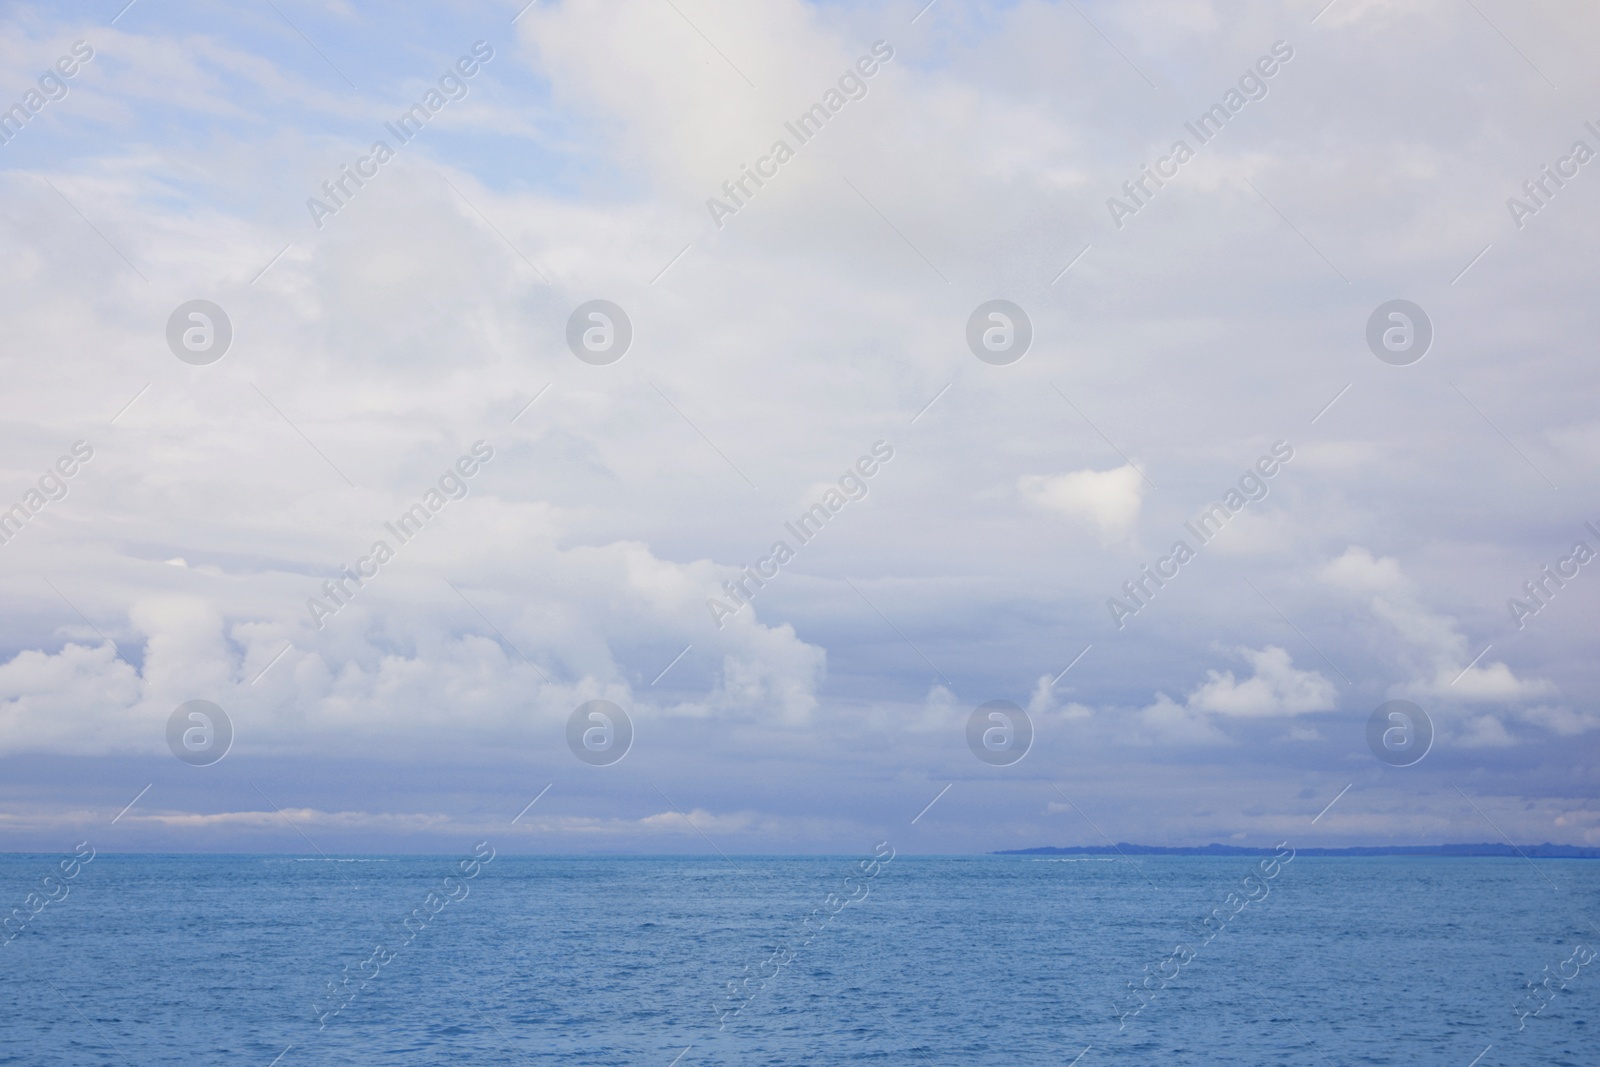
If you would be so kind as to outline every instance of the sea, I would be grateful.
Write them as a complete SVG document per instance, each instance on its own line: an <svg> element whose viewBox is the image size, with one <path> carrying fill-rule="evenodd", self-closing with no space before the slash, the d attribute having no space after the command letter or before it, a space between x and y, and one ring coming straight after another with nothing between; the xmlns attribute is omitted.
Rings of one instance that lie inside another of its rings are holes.
<svg viewBox="0 0 1600 1067"><path fill-rule="evenodd" d="M884 847L840 857L530 857L499 854L487 843L450 856L0 855L0 908L10 909L0 947L0 1064L291 1067L306 1065L758 1065L1186 1064L1449 1067L1600 1065L1594 1024L1600 1017L1600 861L1448 858L909 856Z"/></svg>

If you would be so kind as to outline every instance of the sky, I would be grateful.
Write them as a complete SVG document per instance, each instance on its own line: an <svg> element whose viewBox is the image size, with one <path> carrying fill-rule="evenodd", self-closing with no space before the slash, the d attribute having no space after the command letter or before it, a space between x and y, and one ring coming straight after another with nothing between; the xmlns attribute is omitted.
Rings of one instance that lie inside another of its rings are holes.
<svg viewBox="0 0 1600 1067"><path fill-rule="evenodd" d="M1576 0L1232 0L716 4L703 0L470 0L361 7L338 1L0 3L0 227L0 597L0 849L261 852L452 852L493 830L502 849L532 853L858 853L885 839L905 853L968 853L1042 845L1339 845L1503 841L1599 845L1600 432L1593 353L1600 191L1600 12Z"/></svg>

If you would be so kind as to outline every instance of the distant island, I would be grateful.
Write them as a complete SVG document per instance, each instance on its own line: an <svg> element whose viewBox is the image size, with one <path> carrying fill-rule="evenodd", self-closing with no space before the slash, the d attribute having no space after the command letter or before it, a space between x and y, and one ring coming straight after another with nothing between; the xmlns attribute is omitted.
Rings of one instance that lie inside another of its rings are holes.
<svg viewBox="0 0 1600 1067"><path fill-rule="evenodd" d="M1551 844L1512 846L1503 843L1395 846L1362 846L1342 848L1301 847L1296 849L1296 855L1316 857L1506 857L1600 859L1600 848ZM1256 848L1216 844L1194 847L1172 847L1119 843L1113 846L1044 847L994 851L991 855L1038 856L1260 856L1275 854L1275 848Z"/></svg>

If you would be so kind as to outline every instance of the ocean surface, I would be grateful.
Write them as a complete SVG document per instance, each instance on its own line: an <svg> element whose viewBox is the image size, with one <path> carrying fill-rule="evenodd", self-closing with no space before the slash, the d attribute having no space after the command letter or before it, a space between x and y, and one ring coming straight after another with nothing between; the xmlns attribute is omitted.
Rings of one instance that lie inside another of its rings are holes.
<svg viewBox="0 0 1600 1067"><path fill-rule="evenodd" d="M0 1065L349 1065L1052 1064L1362 1065L1598 1065L1600 860L1364 859L925 857L745 858L490 858L478 855L341 859L248 856L2 855L0 875L9 941L0 946Z"/></svg>

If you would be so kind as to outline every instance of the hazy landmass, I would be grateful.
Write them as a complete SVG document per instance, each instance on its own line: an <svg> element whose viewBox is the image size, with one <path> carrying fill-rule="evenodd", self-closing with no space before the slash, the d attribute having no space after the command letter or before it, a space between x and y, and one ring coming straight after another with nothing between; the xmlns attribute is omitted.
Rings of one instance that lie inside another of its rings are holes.
<svg viewBox="0 0 1600 1067"><path fill-rule="evenodd" d="M1600 848L1552 844L1514 846L1503 844L1464 844L1381 846L1362 846L1342 848L1300 848L1295 851L1298 856L1353 857L1403 856L1569 858L1600 859ZM1275 848L1258 848L1212 844L1190 847L1173 847L1120 843L1106 846L1043 847L994 851L992 855L1069 856L1141 855L1200 856L1253 856L1274 854Z"/></svg>

